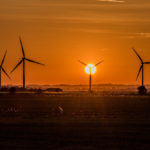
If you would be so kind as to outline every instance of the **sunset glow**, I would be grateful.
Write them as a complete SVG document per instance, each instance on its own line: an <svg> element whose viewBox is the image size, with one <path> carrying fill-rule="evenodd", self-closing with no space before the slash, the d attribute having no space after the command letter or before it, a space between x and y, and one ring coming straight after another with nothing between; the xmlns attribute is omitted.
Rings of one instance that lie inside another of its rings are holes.
<svg viewBox="0 0 150 150"><path fill-rule="evenodd" d="M85 72L88 74L95 74L96 70L96 67L92 64L88 64L85 68Z"/></svg>
<svg viewBox="0 0 150 150"><path fill-rule="evenodd" d="M121 84L140 84L140 81L135 79L137 74L138 64L138 60L133 52L131 48L134 46L142 58L146 61L150 61L150 12L150 0L70 0L41 0L32 0L28 1L18 0L0 0L0 46L0 62L7 48L7 56L4 65L4 67L8 73L12 70L22 55L18 37L21 36L26 54L29 58L45 64L47 66L43 67L28 63L26 65L26 84L87 84L86 78L84 78L83 68L77 62L78 58L88 63L90 61L95 63L104 58L105 61L100 72L97 72L94 78L94 84L108 83ZM3 84L22 84L22 69L18 68L11 76L12 81L2 76L3 80ZM150 66L145 66L145 78L145 83L150 84L149 72Z"/></svg>

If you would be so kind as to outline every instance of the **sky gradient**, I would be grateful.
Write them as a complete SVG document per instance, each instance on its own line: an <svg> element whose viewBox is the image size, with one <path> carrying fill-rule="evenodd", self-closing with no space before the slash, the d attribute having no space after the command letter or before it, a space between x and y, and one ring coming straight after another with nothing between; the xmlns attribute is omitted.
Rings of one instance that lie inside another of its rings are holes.
<svg viewBox="0 0 150 150"><path fill-rule="evenodd" d="M33 64L27 62L26 71L27 84L35 83L40 84L88 84L88 76L84 71L84 67L76 61L79 59L87 63L97 63L100 59L105 61L97 67L97 72L93 77L93 81L95 84L104 83L129 84L137 84L141 83L140 80L136 81L136 76L140 66L140 62L130 47L134 46L145 61L150 61L150 4L149 0L54 0L0 0L0 60L1 60L7 48L8 52L4 66L9 74L21 57L21 51L18 37L21 35L27 57L46 64L45 67ZM12 81L8 80L3 74L3 84L22 84L22 66L20 66L12 75L11 73ZM146 84L150 84L150 64L145 67L145 80Z"/></svg>

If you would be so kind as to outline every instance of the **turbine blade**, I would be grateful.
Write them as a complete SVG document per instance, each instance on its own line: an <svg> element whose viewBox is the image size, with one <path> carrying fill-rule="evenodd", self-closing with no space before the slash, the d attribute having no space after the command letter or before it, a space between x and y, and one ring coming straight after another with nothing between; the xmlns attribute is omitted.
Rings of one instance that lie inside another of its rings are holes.
<svg viewBox="0 0 150 150"><path fill-rule="evenodd" d="M9 79L12 79L10 77L4 69L3 67L1 68L2 70Z"/></svg>
<svg viewBox="0 0 150 150"><path fill-rule="evenodd" d="M141 70L143 67L143 65L142 64L137 75L136 81L137 80L140 74Z"/></svg>
<svg viewBox="0 0 150 150"><path fill-rule="evenodd" d="M144 64L150 64L150 62L144 62Z"/></svg>
<svg viewBox="0 0 150 150"><path fill-rule="evenodd" d="M25 54L22 42L21 37L19 37L21 47L23 56L25 59Z"/></svg>
<svg viewBox="0 0 150 150"><path fill-rule="evenodd" d="M42 65L44 65L44 64L34 61L30 59L25 58L25 60L26 60L30 62Z"/></svg>
<svg viewBox="0 0 150 150"><path fill-rule="evenodd" d="M12 73L23 61L22 59L14 68L11 72Z"/></svg>
<svg viewBox="0 0 150 150"><path fill-rule="evenodd" d="M87 66L87 64L79 60L77 61L85 66Z"/></svg>
<svg viewBox="0 0 150 150"><path fill-rule="evenodd" d="M94 65L97 66L103 62L105 61L103 60Z"/></svg>
<svg viewBox="0 0 150 150"><path fill-rule="evenodd" d="M139 54L137 52L134 48L132 48L133 50L136 54L142 63L143 63L143 61Z"/></svg>
<svg viewBox="0 0 150 150"><path fill-rule="evenodd" d="M4 55L3 59L1 63L1 67L3 65L6 55L7 51L7 49Z"/></svg>

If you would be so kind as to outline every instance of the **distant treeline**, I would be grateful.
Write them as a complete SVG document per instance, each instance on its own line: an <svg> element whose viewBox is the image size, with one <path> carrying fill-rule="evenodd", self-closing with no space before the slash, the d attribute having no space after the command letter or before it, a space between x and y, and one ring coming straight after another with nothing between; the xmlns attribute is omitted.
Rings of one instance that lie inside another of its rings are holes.
<svg viewBox="0 0 150 150"><path fill-rule="evenodd" d="M9 87L5 86L1 88L0 91L3 92L12 92L10 91L14 92L19 91L19 92L23 91L36 92L60 92L64 91L60 88L49 88L45 89L37 88L29 88L25 89L21 87L17 86Z"/></svg>

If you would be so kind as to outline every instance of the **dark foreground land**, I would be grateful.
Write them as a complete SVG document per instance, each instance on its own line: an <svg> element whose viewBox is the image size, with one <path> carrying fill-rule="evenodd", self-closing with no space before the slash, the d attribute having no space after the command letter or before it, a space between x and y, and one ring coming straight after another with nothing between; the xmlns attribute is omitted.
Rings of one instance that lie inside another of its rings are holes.
<svg viewBox="0 0 150 150"><path fill-rule="evenodd" d="M19 94L17 95L0 95L0 150L48 150L98 150L102 149L103 150L107 149L111 150L134 149L141 149L146 150L150 149L150 96L100 96L96 97L82 96L47 96L23 95Z"/></svg>

